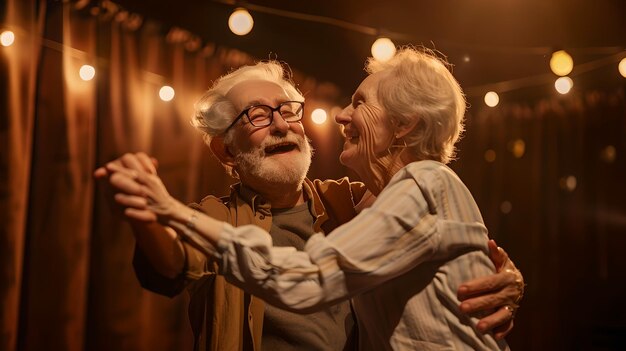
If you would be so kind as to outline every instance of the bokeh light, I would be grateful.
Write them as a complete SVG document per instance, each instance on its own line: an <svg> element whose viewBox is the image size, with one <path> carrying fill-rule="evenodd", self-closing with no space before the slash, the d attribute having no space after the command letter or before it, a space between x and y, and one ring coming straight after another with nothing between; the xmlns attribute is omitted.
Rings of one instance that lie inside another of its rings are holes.
<svg viewBox="0 0 626 351"><path fill-rule="evenodd" d="M6 47L11 45L14 43L15 37L14 33L11 31L3 31L0 35L0 43L1 45Z"/></svg>
<svg viewBox="0 0 626 351"><path fill-rule="evenodd" d="M254 24L254 20L250 14L246 9L241 8L237 8L230 16L228 22L229 28L234 34L242 36L248 34L252 29Z"/></svg>
<svg viewBox="0 0 626 351"><path fill-rule="evenodd" d="M490 107L494 107L498 105L499 101L499 97L497 93L492 91L490 91L485 94L484 99L485 104Z"/></svg>
<svg viewBox="0 0 626 351"><path fill-rule="evenodd" d="M318 108L311 113L311 117L312 121L316 124L322 124L326 122L327 118L327 113L324 109Z"/></svg>
<svg viewBox="0 0 626 351"><path fill-rule="evenodd" d="M559 186L564 190L569 192L573 192L576 189L577 185L577 180L575 176L571 175L564 177L562 177L559 181Z"/></svg>
<svg viewBox="0 0 626 351"><path fill-rule="evenodd" d="M167 102L172 100L174 98L175 94L175 93L174 89L170 86L165 86L161 87L159 91L159 96L162 100Z"/></svg>
<svg viewBox="0 0 626 351"><path fill-rule="evenodd" d="M93 66L89 65L82 65L79 70L79 74L80 78L84 81L88 81L92 80L95 76L95 69Z"/></svg>
<svg viewBox="0 0 626 351"><path fill-rule="evenodd" d="M484 154L484 158L486 162L491 163L495 161L496 159L496 153L494 150L490 149L487 149Z"/></svg>
<svg viewBox="0 0 626 351"><path fill-rule="evenodd" d="M559 77L555 82L555 89L561 94L567 94L571 90L573 86L573 82L571 78L567 77Z"/></svg>
<svg viewBox="0 0 626 351"><path fill-rule="evenodd" d="M623 58L620 62L618 66L618 69L621 75L626 78L626 58Z"/></svg>
<svg viewBox="0 0 626 351"><path fill-rule="evenodd" d="M550 60L550 67L553 73L560 76L565 76L569 74L573 69L573 60L571 56L565 50L560 50L553 53Z"/></svg>
<svg viewBox="0 0 626 351"><path fill-rule="evenodd" d="M385 37L378 38L372 45L371 50L372 54L375 59L382 62L388 61L390 59L394 56L396 52L396 48L394 43L390 39Z"/></svg>

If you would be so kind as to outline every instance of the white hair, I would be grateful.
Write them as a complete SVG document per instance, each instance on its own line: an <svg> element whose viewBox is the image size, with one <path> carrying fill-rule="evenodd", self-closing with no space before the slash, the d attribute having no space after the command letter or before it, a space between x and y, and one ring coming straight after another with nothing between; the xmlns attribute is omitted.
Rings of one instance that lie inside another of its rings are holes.
<svg viewBox="0 0 626 351"><path fill-rule="evenodd" d="M217 136L225 132L226 128L232 123L240 111L236 111L234 104L225 95L236 85L242 82L250 80L266 80L277 84L283 88L291 100L303 101L304 97L297 89L291 79L291 72L287 66L283 66L277 61L271 60L258 63L254 65L246 66L241 67L217 79L209 90L196 102L191 124L203 133L204 140L208 145L213 137ZM228 133L225 138L226 145L232 141L232 133Z"/></svg>
<svg viewBox="0 0 626 351"><path fill-rule="evenodd" d="M418 159L431 159L446 163L450 162L455 156L455 145L464 129L463 121L466 108L466 102L462 89L448 68L447 62L441 59L431 50L424 48L403 47L391 60L384 62L380 62L370 59L366 65L366 71L370 74L384 71L389 74L388 78L380 81L377 94L393 125L401 127L407 125L414 119L419 119L417 126L403 138L409 152L413 153Z"/></svg>

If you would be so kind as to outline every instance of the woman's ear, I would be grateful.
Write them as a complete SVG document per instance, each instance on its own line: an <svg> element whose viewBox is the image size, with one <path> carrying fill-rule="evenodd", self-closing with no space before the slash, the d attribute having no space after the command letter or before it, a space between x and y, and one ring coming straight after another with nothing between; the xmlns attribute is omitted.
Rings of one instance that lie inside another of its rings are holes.
<svg viewBox="0 0 626 351"><path fill-rule="evenodd" d="M224 136L218 136L211 139L209 146L214 155L219 159L221 163L234 168L235 163L235 159L233 154L231 152L228 147L224 142Z"/></svg>
<svg viewBox="0 0 626 351"><path fill-rule="evenodd" d="M395 135L396 139L400 139L407 135L408 134L416 128L420 121L420 118L416 115L407 122L400 125L396 125L395 128Z"/></svg>

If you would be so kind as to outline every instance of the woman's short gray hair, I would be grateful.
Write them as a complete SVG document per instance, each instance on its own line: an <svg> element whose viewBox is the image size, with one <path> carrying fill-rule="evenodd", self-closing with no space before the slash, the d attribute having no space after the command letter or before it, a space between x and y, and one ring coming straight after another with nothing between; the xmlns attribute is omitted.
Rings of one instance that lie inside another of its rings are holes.
<svg viewBox="0 0 626 351"><path fill-rule="evenodd" d="M466 108L466 101L462 90L459 84L448 69L448 63L440 58L431 50L424 48L405 47L400 49L394 57L387 62L379 62L371 59L367 62L366 71L371 74L383 71L390 73L388 77L380 81L378 88L378 98L395 126L409 125L415 118L419 119L417 126L403 138L409 151L420 159L431 159L446 163L450 162L455 156L455 145L464 129L463 121Z"/></svg>
<svg viewBox="0 0 626 351"><path fill-rule="evenodd" d="M232 102L226 98L226 94L237 84L248 80L264 80L276 83L285 90L289 98L293 100L304 101L304 98L295 86L291 78L291 72L287 66L280 63L277 61L272 60L260 62L254 65L246 66L241 67L217 79L209 90L196 102L191 124L203 133L204 140L208 145L213 137L220 135L226 130L240 111L236 110ZM228 133L225 140L227 144L231 142L232 133Z"/></svg>

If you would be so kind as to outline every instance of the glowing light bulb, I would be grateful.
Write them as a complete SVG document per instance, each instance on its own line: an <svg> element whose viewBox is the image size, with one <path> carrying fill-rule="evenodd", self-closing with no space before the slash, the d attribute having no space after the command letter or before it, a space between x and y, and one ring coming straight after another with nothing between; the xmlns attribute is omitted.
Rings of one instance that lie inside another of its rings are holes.
<svg viewBox="0 0 626 351"><path fill-rule="evenodd" d="M572 72L573 66L573 60L571 56L564 50L560 50L553 53L550 60L550 67L553 73L560 76L565 76Z"/></svg>
<svg viewBox="0 0 626 351"><path fill-rule="evenodd" d="M167 102L172 100L174 98L175 94L175 93L174 89L170 86L165 85L167 86L160 87L162 88L159 91L159 96L162 100Z"/></svg>
<svg viewBox="0 0 626 351"><path fill-rule="evenodd" d="M249 12L245 9L241 8L237 8L231 15L229 18L228 23L230 29L234 34L242 36L248 34L252 30L254 23L253 19Z"/></svg>
<svg viewBox="0 0 626 351"><path fill-rule="evenodd" d="M379 61L384 62L390 59L395 55L396 51L395 45L389 38L381 37L376 40L372 45L371 52L374 58Z"/></svg>
<svg viewBox="0 0 626 351"><path fill-rule="evenodd" d="M490 91L485 94L484 99L485 104L490 107L494 107L498 105L499 101L499 97L497 93L492 91Z"/></svg>
<svg viewBox="0 0 626 351"><path fill-rule="evenodd" d="M327 119L327 114L325 110L320 108L317 108L312 112L311 117L312 121L316 124L323 124Z"/></svg>
<svg viewBox="0 0 626 351"><path fill-rule="evenodd" d="M573 82L571 78L567 77L559 77L555 82L555 89L561 94L566 94L571 90L573 86Z"/></svg>
<svg viewBox="0 0 626 351"><path fill-rule="evenodd" d="M0 34L0 44L3 46L7 47L13 44L14 42L15 36L13 32L11 31L5 31Z"/></svg>
<svg viewBox="0 0 626 351"><path fill-rule="evenodd" d="M620 62L618 66L618 69L621 75L626 78L626 58L623 58Z"/></svg>
<svg viewBox="0 0 626 351"><path fill-rule="evenodd" d="M82 65L79 70L79 74L80 78L84 81L88 81L92 80L95 76L95 69L93 66L89 65Z"/></svg>

